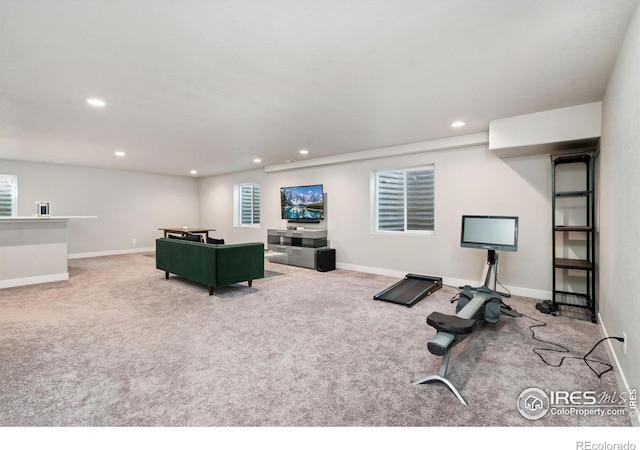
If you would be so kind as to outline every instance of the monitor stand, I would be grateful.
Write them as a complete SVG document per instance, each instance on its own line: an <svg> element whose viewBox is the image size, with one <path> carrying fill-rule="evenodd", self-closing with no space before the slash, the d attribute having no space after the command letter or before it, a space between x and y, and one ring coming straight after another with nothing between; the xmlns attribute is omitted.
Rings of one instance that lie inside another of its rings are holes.
<svg viewBox="0 0 640 450"><path fill-rule="evenodd" d="M498 295L506 298L510 298L512 294L501 292L496 289L497 285L498 263L498 253L494 250L488 250L487 257L487 263L486 274L483 285L479 287L472 287L471 290L477 292L492 295ZM516 311L503 306L500 312L513 317L522 317L522 315Z"/></svg>

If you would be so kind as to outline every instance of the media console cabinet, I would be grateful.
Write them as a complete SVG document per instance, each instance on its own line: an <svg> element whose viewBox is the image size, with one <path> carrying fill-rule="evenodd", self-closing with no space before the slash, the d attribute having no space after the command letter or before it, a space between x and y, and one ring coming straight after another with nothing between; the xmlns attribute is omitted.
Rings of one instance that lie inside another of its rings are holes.
<svg viewBox="0 0 640 450"><path fill-rule="evenodd" d="M312 229L306 230L272 229L268 229L267 234L267 248L271 251L287 254L287 264L314 269L316 269L317 263L317 250L328 250L327 230L318 230Z"/></svg>

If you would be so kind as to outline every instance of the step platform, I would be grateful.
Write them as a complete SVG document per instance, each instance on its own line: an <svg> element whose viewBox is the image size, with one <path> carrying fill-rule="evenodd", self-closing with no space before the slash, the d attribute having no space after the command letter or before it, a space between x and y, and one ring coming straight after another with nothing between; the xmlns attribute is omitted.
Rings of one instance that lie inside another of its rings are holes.
<svg viewBox="0 0 640 450"><path fill-rule="evenodd" d="M407 274L403 279L386 289L373 296L374 300L389 302L402 305L409 307L413 306L423 299L442 287L442 277L437 277L414 274Z"/></svg>

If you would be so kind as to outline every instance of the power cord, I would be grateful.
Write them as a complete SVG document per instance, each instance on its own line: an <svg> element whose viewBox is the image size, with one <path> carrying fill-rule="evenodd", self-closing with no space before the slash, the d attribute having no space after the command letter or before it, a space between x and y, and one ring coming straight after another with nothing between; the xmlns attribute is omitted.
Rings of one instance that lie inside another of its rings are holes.
<svg viewBox="0 0 640 450"><path fill-rule="evenodd" d="M527 315L519 313L524 317L526 317L539 323L528 327L532 333L532 338L542 343L552 345L561 349L545 348L534 348L533 352L537 354L544 363L552 367L560 367L563 363L565 359L572 359L583 360L584 362L599 379L606 373L613 370L613 366L606 362L594 359L588 357L597 347L601 343L609 339L615 339L621 342L625 342L623 337L610 336L600 339L583 357L567 356L562 357L560 361L556 366L546 361L544 357L540 352L544 351L562 353L572 353L569 349L559 344L552 342L543 340L537 337L533 329L537 327L544 327L549 324ZM503 285L496 276L496 281L507 293L498 292L502 297L511 298L511 291ZM599 373L588 363L590 362L604 365L607 369ZM450 299L450 304L458 300L460 296L460 291ZM502 307L508 310L513 309L502 301Z"/></svg>
<svg viewBox="0 0 640 450"><path fill-rule="evenodd" d="M599 379L606 373L613 370L613 366L608 363L588 357L597 347L601 343L609 339L615 339L623 343L625 339L621 337L611 336L600 339L592 348L588 353L581 357L571 356L564 356L556 366L546 361L544 357L540 352L544 351L562 353L571 353L570 350L562 345L552 342L543 340L535 336L534 328L547 326L548 324L535 318L523 314L521 315L539 323L529 326L533 339L543 343L559 347L559 349L549 348L534 348L533 352L537 354L545 364L554 367L560 367L563 363L565 359L572 359L583 360L585 363ZM593 368L589 362L601 364L607 368L607 369L599 373Z"/></svg>
<svg viewBox="0 0 640 450"><path fill-rule="evenodd" d="M510 298L511 297L511 293L509 289L504 286L498 279L496 275L496 281L503 289L507 291L506 293L500 292L498 292L500 295L506 298Z"/></svg>

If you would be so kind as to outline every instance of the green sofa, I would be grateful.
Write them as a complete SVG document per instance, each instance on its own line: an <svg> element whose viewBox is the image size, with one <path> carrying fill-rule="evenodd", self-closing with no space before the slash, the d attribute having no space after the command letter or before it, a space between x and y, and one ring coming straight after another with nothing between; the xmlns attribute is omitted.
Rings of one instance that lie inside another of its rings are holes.
<svg viewBox="0 0 640 450"><path fill-rule="evenodd" d="M156 268L165 271L166 280L170 273L209 286L209 295L213 294L214 288L245 281L252 287L252 280L264 278L264 244L260 242L220 245L202 243L178 239L160 238L156 240Z"/></svg>

